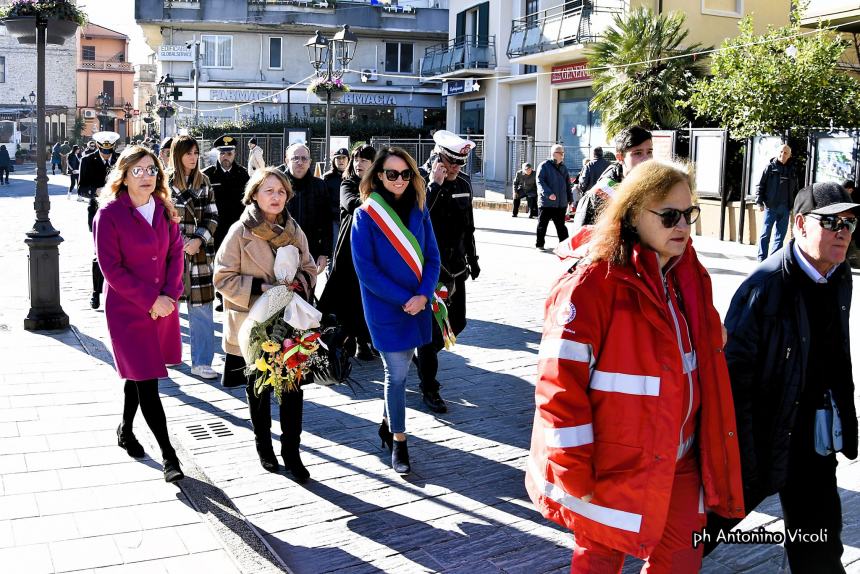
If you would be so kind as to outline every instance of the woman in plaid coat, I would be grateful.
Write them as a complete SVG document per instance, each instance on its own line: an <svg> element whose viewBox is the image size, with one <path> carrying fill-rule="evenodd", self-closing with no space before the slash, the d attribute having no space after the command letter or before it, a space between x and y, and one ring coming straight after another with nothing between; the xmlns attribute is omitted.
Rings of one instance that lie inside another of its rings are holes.
<svg viewBox="0 0 860 574"><path fill-rule="evenodd" d="M219 220L213 192L208 179L199 168L199 145L192 136L181 136L173 140L170 152L169 181L175 206L179 215L179 223L183 236L185 259L185 271L184 275L185 291L183 295L187 308L192 364L192 374L208 379L217 378L217 374L211 367L214 350L213 302L215 295L213 282L214 248L214 234Z"/></svg>

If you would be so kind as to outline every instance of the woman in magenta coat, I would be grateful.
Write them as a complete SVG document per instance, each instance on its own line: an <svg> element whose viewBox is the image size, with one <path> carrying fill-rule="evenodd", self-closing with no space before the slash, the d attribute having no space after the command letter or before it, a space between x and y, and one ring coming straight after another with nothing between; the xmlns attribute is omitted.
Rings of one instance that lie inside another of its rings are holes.
<svg viewBox="0 0 860 574"><path fill-rule="evenodd" d="M173 482L184 477L175 451L170 443L165 416L158 390L158 378L167 376L165 365L181 362L181 344L178 313L175 302L183 291L183 245L165 176L157 156L143 146L131 146L122 153L110 174L101 196L102 205L95 217L93 227L97 258L106 280L105 311L117 372L125 380L123 418L117 430L118 444L134 457L144 457L144 450L133 434L133 420L138 407L161 448L166 482Z"/></svg>

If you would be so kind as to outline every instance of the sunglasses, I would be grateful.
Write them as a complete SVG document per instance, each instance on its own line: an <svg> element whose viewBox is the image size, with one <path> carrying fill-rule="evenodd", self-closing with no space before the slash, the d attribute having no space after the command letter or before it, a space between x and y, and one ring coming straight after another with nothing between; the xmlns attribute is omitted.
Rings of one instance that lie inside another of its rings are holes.
<svg viewBox="0 0 860 574"><path fill-rule="evenodd" d="M695 205L685 210L680 210L672 208L668 208L661 212L654 211L649 209L647 211L659 216L661 220L663 227L669 229L675 227L680 221L682 217L687 224L691 225L697 221L700 214L700 207Z"/></svg>
<svg viewBox="0 0 860 574"><path fill-rule="evenodd" d="M144 173L149 176L154 176L158 175L158 169L154 166L143 167L141 166L136 166L132 168L131 167L130 172L133 177L138 178L143 177Z"/></svg>
<svg viewBox="0 0 860 574"><path fill-rule="evenodd" d="M413 173L411 169L407 169L400 172L396 170L391 169L387 169L382 171L383 172L387 180L393 182L397 180L400 176L406 183L412 179Z"/></svg>
<svg viewBox="0 0 860 574"><path fill-rule="evenodd" d="M829 231L838 232L843 229L847 229L849 234L853 234L857 226L858 221L856 217L841 217L834 215L825 216L812 214L807 216L818 220L821 227Z"/></svg>
<svg viewBox="0 0 860 574"><path fill-rule="evenodd" d="M462 159L458 159L452 158L448 156L440 154L440 158L444 160L446 163L457 166L462 166L466 164L466 160Z"/></svg>
<svg viewBox="0 0 860 574"><path fill-rule="evenodd" d="M307 156L293 156L290 161L294 163L307 162L311 159Z"/></svg>

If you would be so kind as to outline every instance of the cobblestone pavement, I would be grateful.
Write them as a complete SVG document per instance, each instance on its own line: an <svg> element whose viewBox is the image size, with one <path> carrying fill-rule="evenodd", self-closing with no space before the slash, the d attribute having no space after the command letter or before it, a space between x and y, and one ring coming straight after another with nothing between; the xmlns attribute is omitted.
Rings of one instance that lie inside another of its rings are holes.
<svg viewBox="0 0 860 574"><path fill-rule="evenodd" d="M25 233L32 223L32 180L18 173L12 186L0 188L0 266L6 278L0 297L0 348L4 366L0 374L0 563L14 566L9 572L263 572L289 570L298 574L402 572L567 573L573 538L535 513L524 491L523 476L533 414L533 385L545 294L560 269L555 256L533 249L535 221L498 212L476 211L482 276L467 283L469 324L452 352L442 352L439 377L450 413L435 417L422 406L413 370L407 387L407 419L413 474L403 479L394 474L375 434L382 412L381 362L355 364L356 389L306 388L302 454L313 480L301 487L284 474L267 474L257 462L243 391L191 377L187 361L160 384L169 423L189 478L173 486L162 482L158 460L132 461L114 443L121 405L121 388L114 373L102 311L89 310L91 239L87 230L85 204L65 198L66 177L51 178L52 220L66 241L60 246L63 305L74 328L62 334L32 334L21 328L28 308ZM724 312L737 285L755 264L754 248L699 238L695 243L714 280L717 309ZM780 546L724 546L705 562L704 573L776 572L783 554ZM849 572L860 572L859 467L840 458L839 477L845 517L845 560ZM779 504L770 498L742 526L781 528ZM135 430L150 454L158 451L140 416ZM642 562L630 559L624 572L637 572Z"/></svg>

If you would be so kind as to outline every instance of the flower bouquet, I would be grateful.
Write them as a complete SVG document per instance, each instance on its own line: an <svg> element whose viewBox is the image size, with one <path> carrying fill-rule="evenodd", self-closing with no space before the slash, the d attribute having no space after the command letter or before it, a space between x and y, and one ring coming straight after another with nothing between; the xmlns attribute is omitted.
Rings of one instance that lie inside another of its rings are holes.
<svg viewBox="0 0 860 574"><path fill-rule="evenodd" d="M164 118L168 118L172 117L175 113L176 109L171 103L167 102L161 102L156 109L156 113L159 117Z"/></svg>
<svg viewBox="0 0 860 574"><path fill-rule="evenodd" d="M279 403L282 393L298 389L300 385L315 382L319 384L333 384L345 382L349 375L349 365L332 365L341 358L333 344L338 342L333 329L321 329L322 314L303 299L295 294L295 276L300 264L300 253L295 246L278 247L275 260L274 271L279 284L269 289L255 302L238 334L240 348L247 365L246 374L255 376L254 392L258 395L268 387L272 388Z"/></svg>

